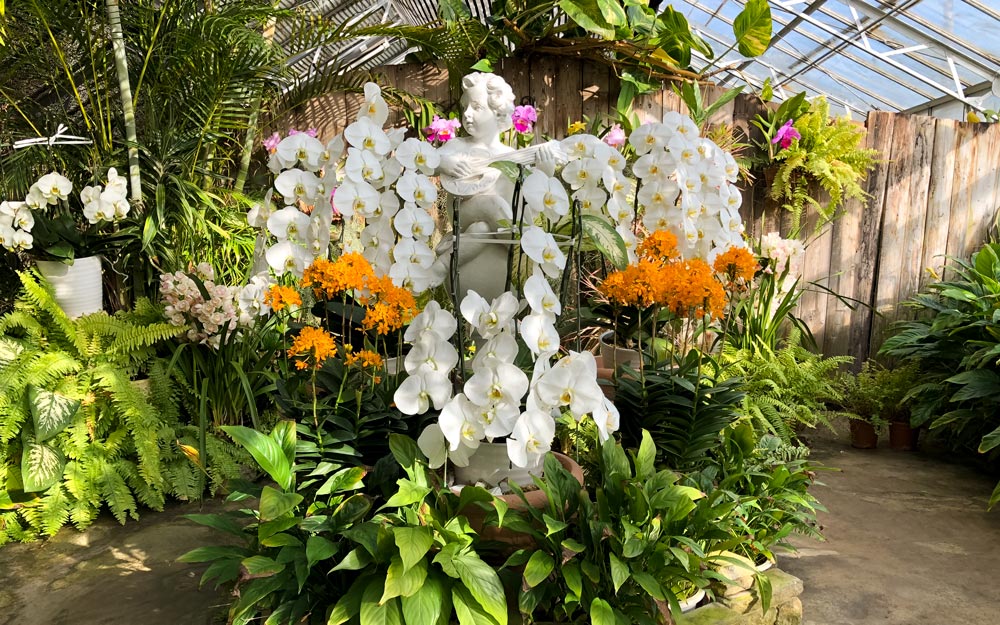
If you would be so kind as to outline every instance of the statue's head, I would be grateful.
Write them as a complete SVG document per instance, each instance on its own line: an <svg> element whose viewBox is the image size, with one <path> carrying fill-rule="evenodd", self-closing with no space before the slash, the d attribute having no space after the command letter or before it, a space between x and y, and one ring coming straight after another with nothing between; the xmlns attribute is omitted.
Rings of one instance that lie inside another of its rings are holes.
<svg viewBox="0 0 1000 625"><path fill-rule="evenodd" d="M495 120L497 133L502 132L512 127L513 122L511 117L514 111L514 95L512 89L500 76L490 73L472 73L463 77L462 82L463 93L461 99L463 124L468 132L475 136L486 129L477 127L474 115L475 109L485 107L492 113Z"/></svg>

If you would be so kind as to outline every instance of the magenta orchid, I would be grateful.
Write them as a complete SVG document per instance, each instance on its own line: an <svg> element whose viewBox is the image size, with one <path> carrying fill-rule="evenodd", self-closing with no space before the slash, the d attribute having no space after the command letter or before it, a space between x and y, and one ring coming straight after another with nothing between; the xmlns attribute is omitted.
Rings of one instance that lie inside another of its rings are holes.
<svg viewBox="0 0 1000 625"><path fill-rule="evenodd" d="M618 148L624 145L626 141L626 135L621 125L616 123L609 130L603 138L604 143L611 147Z"/></svg>
<svg viewBox="0 0 1000 625"><path fill-rule="evenodd" d="M792 140L801 139L801 135L793 126L794 120L789 119L785 124L781 126L771 141L772 144L778 144L780 141L780 146L782 149L786 149L790 147Z"/></svg>
<svg viewBox="0 0 1000 625"><path fill-rule="evenodd" d="M533 125L537 120L537 111L532 105L525 105L521 106L516 106L512 116L513 125L517 132L522 134L527 133L532 131Z"/></svg>
<svg viewBox="0 0 1000 625"><path fill-rule="evenodd" d="M423 131L428 141L444 143L454 138L462 123L457 119L443 119L435 115L430 125L426 128Z"/></svg>
<svg viewBox="0 0 1000 625"><path fill-rule="evenodd" d="M277 132L275 132L267 138L262 141L263 145L269 153L274 153L276 149L282 138Z"/></svg>

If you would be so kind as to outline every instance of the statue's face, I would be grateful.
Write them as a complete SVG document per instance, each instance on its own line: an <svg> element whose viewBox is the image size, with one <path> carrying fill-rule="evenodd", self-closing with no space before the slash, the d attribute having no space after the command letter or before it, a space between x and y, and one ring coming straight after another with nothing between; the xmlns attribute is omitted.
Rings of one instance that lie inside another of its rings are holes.
<svg viewBox="0 0 1000 625"><path fill-rule="evenodd" d="M462 119L463 126L470 135L478 139L488 139L499 134L499 129L495 114L488 105L488 95L485 86L477 85L464 92L462 99L463 106Z"/></svg>

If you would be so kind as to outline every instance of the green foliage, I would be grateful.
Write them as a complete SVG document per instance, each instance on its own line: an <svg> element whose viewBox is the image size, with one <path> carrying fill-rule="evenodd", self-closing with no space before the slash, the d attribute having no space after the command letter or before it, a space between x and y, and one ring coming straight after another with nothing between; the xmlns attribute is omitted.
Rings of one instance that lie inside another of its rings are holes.
<svg viewBox="0 0 1000 625"><path fill-rule="evenodd" d="M20 274L24 292L15 310L0 320L0 424L0 493L12 502L0 514L0 543L53 534L68 521L81 529L90 523L104 504L122 524L128 516L138 519L138 504L161 509L166 495L179 494L164 473L176 456L172 425L176 416L162 362L154 358L154 346L178 331L167 324L138 324L124 318L98 313L71 320L63 313L45 287L27 273ZM138 375L148 375L148 393L131 381Z"/></svg>
<svg viewBox="0 0 1000 625"><path fill-rule="evenodd" d="M779 437L786 442L794 441L799 427L815 427L819 424L828 425L826 402L839 402L842 396L835 379L839 368L853 360L849 357L825 357L811 352L801 345L801 334L793 330L786 340L773 350L765 346L754 349L738 349L728 346L724 347L723 356L726 374L742 378L744 395L741 412L759 430Z"/></svg>
<svg viewBox="0 0 1000 625"><path fill-rule="evenodd" d="M878 428L883 428L891 421L909 421L909 412L903 401L908 391L919 383L918 367L915 362L890 370L872 359L864 363L860 372L856 376L846 372L838 381L838 386L841 393L840 406L851 416L867 421Z"/></svg>
<svg viewBox="0 0 1000 625"><path fill-rule="evenodd" d="M953 258L948 270L955 277L928 285L927 292L916 295L907 305L920 313L919 319L897 323L894 335L885 341L879 353L918 364L920 382L911 387L904 400L911 408L911 424L916 427L928 423L956 450L989 454L991 461L996 459L1000 442L1000 344L1000 244L988 243L968 261ZM991 498L990 506L1000 501L1000 486Z"/></svg>
<svg viewBox="0 0 1000 625"><path fill-rule="evenodd" d="M797 236L804 211L811 206L822 217L817 221L816 231L837 217L838 210L847 198L864 201L867 197L861 185L879 156L876 150L861 148L864 131L846 118L829 119L829 105L823 96L813 100L801 115L795 117L794 110L779 111L772 120L761 120L757 125L775 130L781 125L775 123L778 117L789 115L788 119L794 119L794 127L802 137L792 141L789 147L776 150L769 142L767 147L778 167L771 188L771 196L782 203L792 216L792 235ZM812 196L810 187L816 183L829 194L829 202L824 203Z"/></svg>
<svg viewBox="0 0 1000 625"><path fill-rule="evenodd" d="M802 333L812 342L812 335L807 325L793 313L804 291L800 287L798 278L791 280L791 263L787 263L780 274L760 270L746 292L731 299L725 335L726 343L741 350L751 351L776 349L783 334L791 328Z"/></svg>

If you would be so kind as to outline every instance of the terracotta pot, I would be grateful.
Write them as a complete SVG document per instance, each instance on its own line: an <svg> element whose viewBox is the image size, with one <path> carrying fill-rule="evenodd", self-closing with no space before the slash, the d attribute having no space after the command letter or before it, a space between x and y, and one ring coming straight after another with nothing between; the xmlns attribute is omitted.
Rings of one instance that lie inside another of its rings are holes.
<svg viewBox="0 0 1000 625"><path fill-rule="evenodd" d="M641 357L639 351L634 349L625 348L613 343L613 332L609 331L601 335L600 340L600 353L604 367L609 368L614 370L623 365L627 365L635 369L640 369Z"/></svg>
<svg viewBox="0 0 1000 625"><path fill-rule="evenodd" d="M533 547L535 543L532 537L526 534L494 526L483 527L487 511L477 505L470 505L463 509L462 513L467 517L470 525L482 538L509 544L515 549ZM502 495L498 497L506 503L509 509L523 511L529 506L538 509L545 508L548 504L547 496L543 490L532 490L524 493L527 503L515 494ZM578 463L564 454L553 452L560 464L572 474L582 486L584 481L582 469Z"/></svg>
<svg viewBox="0 0 1000 625"><path fill-rule="evenodd" d="M894 422L889 423L889 430L890 448L895 450L908 451L917 450L920 430L912 428L908 422Z"/></svg>
<svg viewBox="0 0 1000 625"><path fill-rule="evenodd" d="M877 448L878 442L878 434L872 424L858 419L850 419L851 443L852 447L860 449L873 449Z"/></svg>
<svg viewBox="0 0 1000 625"><path fill-rule="evenodd" d="M39 271L53 288L55 300L70 318L101 311L103 307L103 292L101 258L96 256L76 258L71 265L54 261L35 261Z"/></svg>

